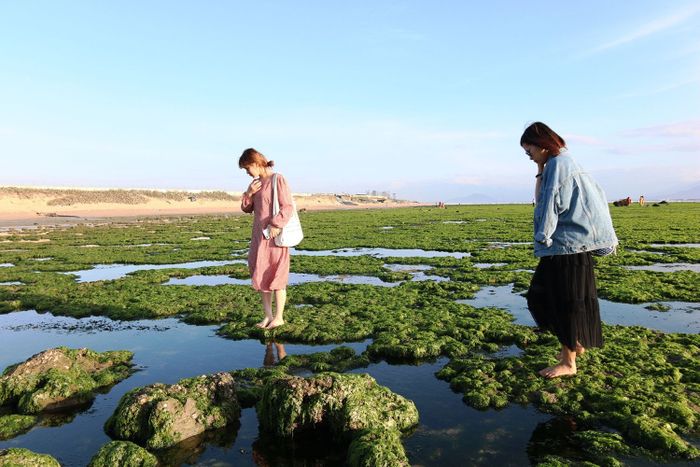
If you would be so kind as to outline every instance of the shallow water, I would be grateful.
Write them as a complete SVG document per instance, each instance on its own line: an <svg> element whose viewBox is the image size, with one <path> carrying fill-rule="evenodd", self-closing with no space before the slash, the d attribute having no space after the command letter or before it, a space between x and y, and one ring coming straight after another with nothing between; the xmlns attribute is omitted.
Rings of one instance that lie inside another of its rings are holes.
<svg viewBox="0 0 700 467"><path fill-rule="evenodd" d="M0 441L0 449L11 447L23 447L39 452L52 454L65 466L85 466L103 443L110 440L103 430L104 423L113 412L121 396L131 389L157 382L172 384L183 378L223 371L262 366L266 359L266 346L255 340L233 341L216 336L216 326L195 326L184 324L173 318L120 322L101 317L78 319L24 311L0 315L0 338L3 343L3 351L0 355L0 369L24 360L41 351L58 346L87 347L97 351L124 349L135 352L134 361L140 371L115 386L106 394L99 394L93 404L79 413L72 422L58 427L35 427L30 432L7 441ZM316 346L292 344L284 344L287 354L304 354L330 350L338 345L324 345ZM365 349L369 341L346 344L360 353ZM242 456L237 452L228 452L228 457L238 462ZM257 422L246 429L254 431L257 438ZM247 446L249 454L253 448Z"/></svg>
<svg viewBox="0 0 700 467"><path fill-rule="evenodd" d="M323 256L358 256L367 255L380 258L391 257L445 257L464 258L472 255L468 252L454 252L438 251L418 249L399 249L377 248L344 248L335 250L305 250L291 249L291 254L296 255Z"/></svg>
<svg viewBox="0 0 700 467"><path fill-rule="evenodd" d="M661 312L645 309L650 303L636 304L628 304L599 299L601 319L605 324L630 326L635 325L670 333L689 333L696 334L700 333L700 303L688 302L658 302L669 307L669 311ZM485 287L478 291L473 299L467 299L457 300L458 303L465 303L479 308L484 307L492 307L504 309L513 315L517 324L534 326L535 323L528 309L525 297L512 291L512 285L495 287Z"/></svg>
<svg viewBox="0 0 700 467"><path fill-rule="evenodd" d="M213 261L202 261L174 264L146 264L142 265L126 264L98 264L92 269L69 272L64 273L78 276L75 282L91 282L103 280L113 280L121 278L132 272L143 270L174 269L174 268L193 269L204 267L229 265L234 264L247 264L245 260L237 260Z"/></svg>
<svg viewBox="0 0 700 467"><path fill-rule="evenodd" d="M700 272L700 263L657 263L650 265L628 266L624 266L625 269L632 270L640 270L660 272L666 272L687 271Z"/></svg>
<svg viewBox="0 0 700 467"><path fill-rule="evenodd" d="M654 244L649 244L649 246L656 247L674 247L695 248L700 248L700 243L678 243L674 244L672 243L666 244L662 244L656 243Z"/></svg>
<svg viewBox="0 0 700 467"><path fill-rule="evenodd" d="M354 275L324 275L300 273L289 273L289 285L296 285L311 282L336 282L346 284L365 285L369 285L385 287L394 287L400 285L404 281L390 282L384 282L380 278L372 276ZM162 285L214 286L230 284L233 285L251 285L251 280L234 278L227 275L197 275L184 278L172 278ZM449 278L431 275L427 275L420 271L408 271L413 272L411 281L422 281L426 280L441 281L449 280ZM399 271L403 269L390 268Z"/></svg>
<svg viewBox="0 0 700 467"><path fill-rule="evenodd" d="M21 282L14 281L12 282L0 282L0 286L8 286L19 285L23 285L23 283Z"/></svg>
<svg viewBox="0 0 700 467"><path fill-rule="evenodd" d="M0 267L14 267L14 264L10 263L0 263Z"/></svg>
<svg viewBox="0 0 700 467"><path fill-rule="evenodd" d="M506 265L508 263L472 263L473 266L479 269L486 269L494 267L498 267Z"/></svg>

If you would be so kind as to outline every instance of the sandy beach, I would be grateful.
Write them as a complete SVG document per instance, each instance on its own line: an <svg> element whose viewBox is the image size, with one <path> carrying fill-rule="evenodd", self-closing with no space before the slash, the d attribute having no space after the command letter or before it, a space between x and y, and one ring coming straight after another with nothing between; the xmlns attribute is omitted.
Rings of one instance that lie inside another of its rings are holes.
<svg viewBox="0 0 700 467"><path fill-rule="evenodd" d="M79 222L84 220L124 218L143 216L215 214L240 214L240 193L217 191L194 191L127 189L50 188L28 187L0 187L0 226L19 226L42 225ZM375 196L337 194L293 194L298 210L365 209L416 206L421 203L396 200Z"/></svg>

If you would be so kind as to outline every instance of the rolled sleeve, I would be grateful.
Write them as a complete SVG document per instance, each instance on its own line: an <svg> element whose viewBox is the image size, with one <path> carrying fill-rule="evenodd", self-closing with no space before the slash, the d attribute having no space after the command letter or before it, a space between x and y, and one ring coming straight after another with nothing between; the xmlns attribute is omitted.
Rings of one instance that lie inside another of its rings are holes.
<svg viewBox="0 0 700 467"><path fill-rule="evenodd" d="M243 194L241 200L241 210L246 213L251 213L255 210L254 209L253 197Z"/></svg>

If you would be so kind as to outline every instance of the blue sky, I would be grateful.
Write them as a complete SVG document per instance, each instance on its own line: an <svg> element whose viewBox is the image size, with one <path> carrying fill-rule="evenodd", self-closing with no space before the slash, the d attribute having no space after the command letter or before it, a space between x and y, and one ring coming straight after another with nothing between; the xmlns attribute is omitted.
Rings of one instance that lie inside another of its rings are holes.
<svg viewBox="0 0 700 467"><path fill-rule="evenodd" d="M343 192L388 191L406 199L455 201L479 194L495 201L530 201L536 171L517 143L528 122L542 120L564 136L574 157L601 182L611 199L629 195L666 196L700 184L700 6L697 1L478 2L456 1L189 1L0 1L0 185L173 188L243 190L250 179L236 166L241 150L252 146L269 156L297 192Z"/></svg>

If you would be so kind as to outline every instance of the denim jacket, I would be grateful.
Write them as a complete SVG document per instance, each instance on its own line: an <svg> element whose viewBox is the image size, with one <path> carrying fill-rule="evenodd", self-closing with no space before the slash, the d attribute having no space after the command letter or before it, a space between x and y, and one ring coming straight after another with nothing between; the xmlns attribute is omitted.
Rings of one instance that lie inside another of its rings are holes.
<svg viewBox="0 0 700 467"><path fill-rule="evenodd" d="M605 194L602 189L573 159L567 152L562 152L558 156L550 158L544 168L538 201L534 213L534 252L537 257L572 254L617 246L618 242L613 226Z"/></svg>

